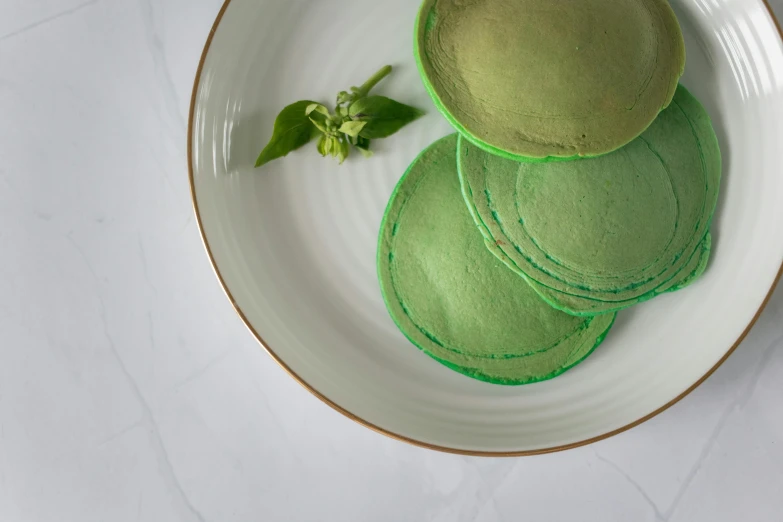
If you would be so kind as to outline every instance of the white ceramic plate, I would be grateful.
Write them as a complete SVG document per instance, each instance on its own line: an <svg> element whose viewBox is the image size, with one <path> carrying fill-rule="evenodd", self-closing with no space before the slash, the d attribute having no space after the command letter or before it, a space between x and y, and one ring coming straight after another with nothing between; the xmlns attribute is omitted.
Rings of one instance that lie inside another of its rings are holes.
<svg viewBox="0 0 783 522"><path fill-rule="evenodd" d="M451 130L429 99L419 79L412 54L413 26L420 0L371 1L341 0L232 0L225 5L205 50L194 91L190 125L190 173L196 212L213 265L232 302L261 344L298 380L327 403L369 427L406 441L437 449L475 454L527 454L563 449L594 441L631 427L670 406L694 388L724 360L754 322L779 275L783 258L783 181L780 171L783 118L783 46L778 28L763 0L672 0L686 37L688 61L684 82L712 114L725 157L724 184L714 228L715 254L706 276L694 286L622 313L606 342L583 365L550 382L520 387L503 387L478 382L448 370L405 341L388 316L376 281L376 237L387 200L401 174L422 149ZM283 106L300 99L332 100L337 92L362 81L387 62L397 67L377 91L429 111L429 115L390 139L376 142L376 156L368 161L358 156L341 167L318 156L313 145L255 172L251 165L270 135L275 116Z"/></svg>

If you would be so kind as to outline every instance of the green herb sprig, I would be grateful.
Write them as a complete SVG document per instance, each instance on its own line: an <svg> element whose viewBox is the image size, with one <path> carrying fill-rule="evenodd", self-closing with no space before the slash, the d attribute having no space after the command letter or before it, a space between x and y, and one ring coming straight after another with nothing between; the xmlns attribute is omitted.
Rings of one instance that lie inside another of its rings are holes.
<svg viewBox="0 0 783 522"><path fill-rule="evenodd" d="M331 111L323 104L307 100L296 102L284 108L276 119L272 138L257 159L255 167L260 167L273 160L283 157L317 139L317 149L324 158L329 154L342 164L349 156L352 148L358 149L366 158L372 156L371 141L391 136L424 114L420 110L383 96L370 95L370 91L393 71L391 66L385 66L360 87L351 87L349 91L342 91L337 95L335 111Z"/></svg>

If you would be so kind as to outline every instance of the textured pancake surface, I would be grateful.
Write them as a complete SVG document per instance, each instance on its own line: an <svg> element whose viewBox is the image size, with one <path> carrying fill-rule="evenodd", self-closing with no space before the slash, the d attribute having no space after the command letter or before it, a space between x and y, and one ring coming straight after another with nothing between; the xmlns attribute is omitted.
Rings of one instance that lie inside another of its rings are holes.
<svg viewBox="0 0 783 522"><path fill-rule="evenodd" d="M427 354L453 369L475 378L501 384L524 384L552 378L583 360L600 344L614 320L614 314L585 318L575 317L556 310L543 301L522 278L509 269L487 250L462 197L456 166L457 136L451 135L433 144L415 161L400 182L391 198L380 234L378 254L379 277L383 294L391 316L405 335Z"/></svg>
<svg viewBox="0 0 783 522"><path fill-rule="evenodd" d="M491 251L518 274L522 275L546 301L559 309L575 315L591 315L623 309L667 291L677 290L696 280L706 267L711 247L710 226L718 197L721 173L721 156L717 140L707 112L685 88L679 87L672 103L644 134L622 149L601 157L568 162L534 163L516 162L489 154L460 138L458 162L464 198Z"/></svg>
<svg viewBox="0 0 783 522"><path fill-rule="evenodd" d="M596 156L616 150L641 134L670 102L685 65L685 46L678 22L667 0L425 0L420 10L416 29L415 50L421 76L437 107L464 136L482 149L511 159L533 161Z"/></svg>

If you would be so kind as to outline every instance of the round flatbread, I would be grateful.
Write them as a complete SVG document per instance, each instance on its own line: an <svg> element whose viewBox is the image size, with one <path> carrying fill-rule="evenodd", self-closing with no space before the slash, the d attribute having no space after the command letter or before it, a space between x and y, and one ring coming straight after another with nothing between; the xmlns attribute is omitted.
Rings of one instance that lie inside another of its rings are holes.
<svg viewBox="0 0 783 522"><path fill-rule="evenodd" d="M638 137L670 102L685 65L685 46L677 19L667 0L425 0L418 15L415 52L423 82L438 108L461 134L481 149L517 161L543 161L597 156L616 150Z"/></svg>
<svg viewBox="0 0 783 522"><path fill-rule="evenodd" d="M391 316L405 335L424 352L453 369L475 378L499 384L526 384L555 377L586 358L603 339L614 320L614 314L581 319L558 311L545 303L525 282L487 251L462 198L456 164L457 136L453 135L434 143L413 163L393 193L381 228L378 253L378 269L382 292Z"/></svg>
<svg viewBox="0 0 783 522"><path fill-rule="evenodd" d="M538 164L511 161L486 153L462 138L459 148L459 171L464 198L491 251L515 271L524 276L545 300L559 309L575 315L590 315L623 309L667 291L677 290L697 279L705 269L710 252L710 226L718 197L721 173L721 158L718 142L707 112L684 87L679 87L672 103L643 135L623 149L598 158Z"/></svg>

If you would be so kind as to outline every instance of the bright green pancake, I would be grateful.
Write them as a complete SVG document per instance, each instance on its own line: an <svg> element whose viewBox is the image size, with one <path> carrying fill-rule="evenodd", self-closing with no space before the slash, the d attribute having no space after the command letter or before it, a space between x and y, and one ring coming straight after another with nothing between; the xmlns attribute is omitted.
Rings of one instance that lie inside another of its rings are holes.
<svg viewBox="0 0 783 522"><path fill-rule="evenodd" d="M378 269L382 292L391 316L405 335L424 352L452 369L478 379L500 384L525 384L552 378L580 362L600 344L614 320L614 314L588 318L569 316L547 305L525 282L487 251L461 196L456 162L457 136L452 135L433 144L413 163L393 193L381 228L378 253Z"/></svg>
<svg viewBox="0 0 783 522"><path fill-rule="evenodd" d="M418 15L414 50L423 82L438 108L461 134L482 150L518 161L544 161L598 156L619 149L640 135L670 102L685 66L685 47L679 24L667 0L425 0Z"/></svg>
<svg viewBox="0 0 783 522"><path fill-rule="evenodd" d="M683 87L679 87L672 103L640 137L616 152L593 159L536 164L511 161L486 153L461 138L458 152L459 172L465 201L485 239L489 250L527 281L549 304L573 315L593 315L623 309L667 291L679 290L697 279L706 269L711 247L710 225L718 198L721 173L721 154L710 119L700 103Z"/></svg>

